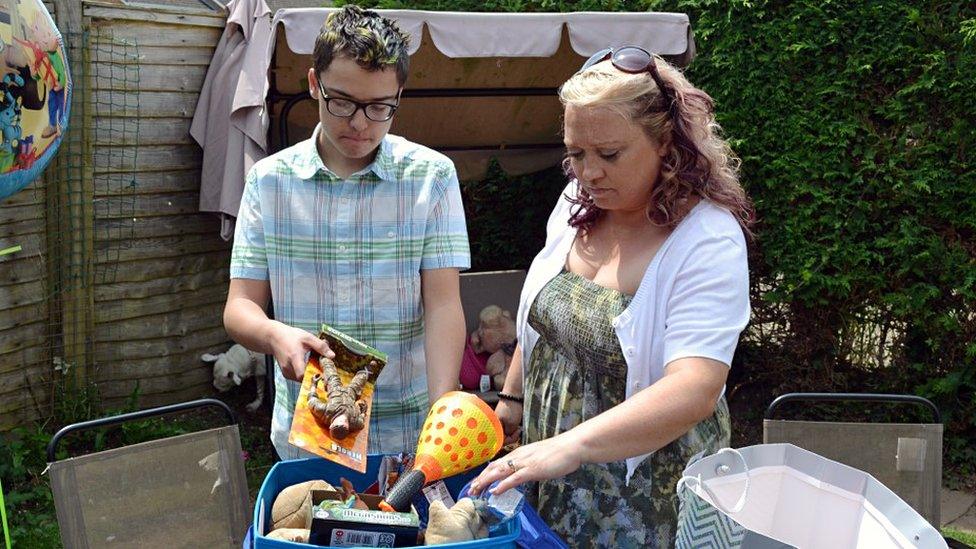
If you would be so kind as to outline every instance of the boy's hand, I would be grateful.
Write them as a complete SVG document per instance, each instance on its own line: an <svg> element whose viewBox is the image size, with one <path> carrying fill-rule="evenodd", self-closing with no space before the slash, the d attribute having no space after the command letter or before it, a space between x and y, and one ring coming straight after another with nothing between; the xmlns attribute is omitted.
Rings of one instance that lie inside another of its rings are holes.
<svg viewBox="0 0 976 549"><path fill-rule="evenodd" d="M296 381L301 381L304 375L309 351L313 352L330 359L335 357L335 353L331 350L327 342L304 330L276 322L276 327L271 336L271 342L275 358L285 378Z"/></svg>

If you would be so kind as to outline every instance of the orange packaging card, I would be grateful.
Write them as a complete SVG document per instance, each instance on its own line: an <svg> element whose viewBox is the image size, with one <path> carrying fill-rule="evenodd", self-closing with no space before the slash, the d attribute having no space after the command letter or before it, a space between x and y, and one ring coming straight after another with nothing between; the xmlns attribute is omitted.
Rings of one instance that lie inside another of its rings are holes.
<svg viewBox="0 0 976 549"><path fill-rule="evenodd" d="M358 399L366 402L365 425L361 430L350 432L346 437L337 440L332 438L328 424L318 421L309 406L309 394L316 395L320 409L327 403L326 381L322 379L313 390L312 379L317 374L321 374L323 370L318 355L313 355L307 364L300 393L297 401L288 442L308 452L313 453L362 473L366 472L366 465L369 429L369 420L372 410L372 400L376 378L386 363L387 355L324 324L319 338L325 338L336 355L334 361L339 378L344 386L348 386L356 372L366 368L370 373Z"/></svg>

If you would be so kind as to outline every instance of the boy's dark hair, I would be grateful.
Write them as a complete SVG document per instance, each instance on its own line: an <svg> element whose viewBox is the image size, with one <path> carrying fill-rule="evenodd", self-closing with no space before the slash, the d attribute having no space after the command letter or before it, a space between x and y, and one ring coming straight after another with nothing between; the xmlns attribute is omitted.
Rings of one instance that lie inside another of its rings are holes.
<svg viewBox="0 0 976 549"><path fill-rule="evenodd" d="M391 65L395 66L397 78L400 86L404 85L409 69L408 38L392 20L381 16L374 11L351 4L329 14L316 40L313 53L313 65L317 76L321 75L331 64L336 57L348 57L355 60L364 69L372 71L383 70Z"/></svg>

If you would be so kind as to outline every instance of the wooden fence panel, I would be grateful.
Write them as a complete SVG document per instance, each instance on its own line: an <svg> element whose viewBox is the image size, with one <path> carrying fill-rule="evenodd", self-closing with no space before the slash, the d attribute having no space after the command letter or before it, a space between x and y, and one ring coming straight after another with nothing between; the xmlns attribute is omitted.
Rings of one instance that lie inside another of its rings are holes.
<svg viewBox="0 0 976 549"><path fill-rule="evenodd" d="M230 344L221 322L228 281L229 244L218 237L219 223L214 215L198 213L201 150L189 135L190 123L211 56L222 31L224 16L178 8L152 10L85 0L85 15L96 43L103 47L124 41L139 58L122 57L125 72L137 65L138 77L118 80L98 78L93 85L94 171L96 231L95 352L100 397L107 403L129 397L138 382L141 406L166 403L211 394L210 369L198 360L201 353L225 349ZM134 93L138 101L118 101L119 93ZM111 77L111 68L95 69ZM114 131L135 126L137 131Z"/></svg>
<svg viewBox="0 0 976 549"><path fill-rule="evenodd" d="M219 222L215 216L198 212L201 151L189 135L190 124L213 51L222 32L226 14L164 5L150 7L111 0L52 0L50 6L56 17L68 17L86 31L81 75L76 73L72 126L84 133L84 156L77 166L61 164L81 171L77 178L90 198L81 209L53 200L66 190L63 180L47 189L42 180L0 204L0 249L20 242L27 244L23 253L0 257L0 432L51 413L51 390L61 375L60 357L69 343L86 340L86 378L95 383L103 408L124 404L138 385L141 407L165 404L212 394L211 367L199 360L202 353L223 351L231 344L222 326L222 311L227 292L230 245L219 237ZM89 245L64 244L56 232L64 227L82 227ZM85 276L81 279L63 280L62 261ZM73 324L70 336L64 334L67 313L86 321ZM58 215L73 215L69 223L56 223ZM73 48L82 38L81 33L70 33ZM51 241L59 247L48 252Z"/></svg>
<svg viewBox="0 0 976 549"><path fill-rule="evenodd" d="M46 412L44 405L48 400L52 365L48 335L50 325L48 297L50 288L47 264L45 186L43 180L39 179L24 190L0 202L0 250L20 245L21 251L0 256L0 431L42 417ZM31 390L36 394L37 404L30 396Z"/></svg>

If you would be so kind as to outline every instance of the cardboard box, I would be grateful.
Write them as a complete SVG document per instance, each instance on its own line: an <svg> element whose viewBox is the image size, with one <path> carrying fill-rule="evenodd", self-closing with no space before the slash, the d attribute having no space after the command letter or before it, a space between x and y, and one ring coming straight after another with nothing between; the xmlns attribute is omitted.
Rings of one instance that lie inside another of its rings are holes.
<svg viewBox="0 0 976 549"><path fill-rule="evenodd" d="M412 506L410 512L400 512L392 513L379 510L379 504L384 498L375 495L367 494L359 494L360 498L369 506L370 510L338 508L322 510L317 508L318 504L325 500L341 500L343 495L334 491L312 490L312 516L309 543L314 545L340 547L416 547L419 528L419 516Z"/></svg>

